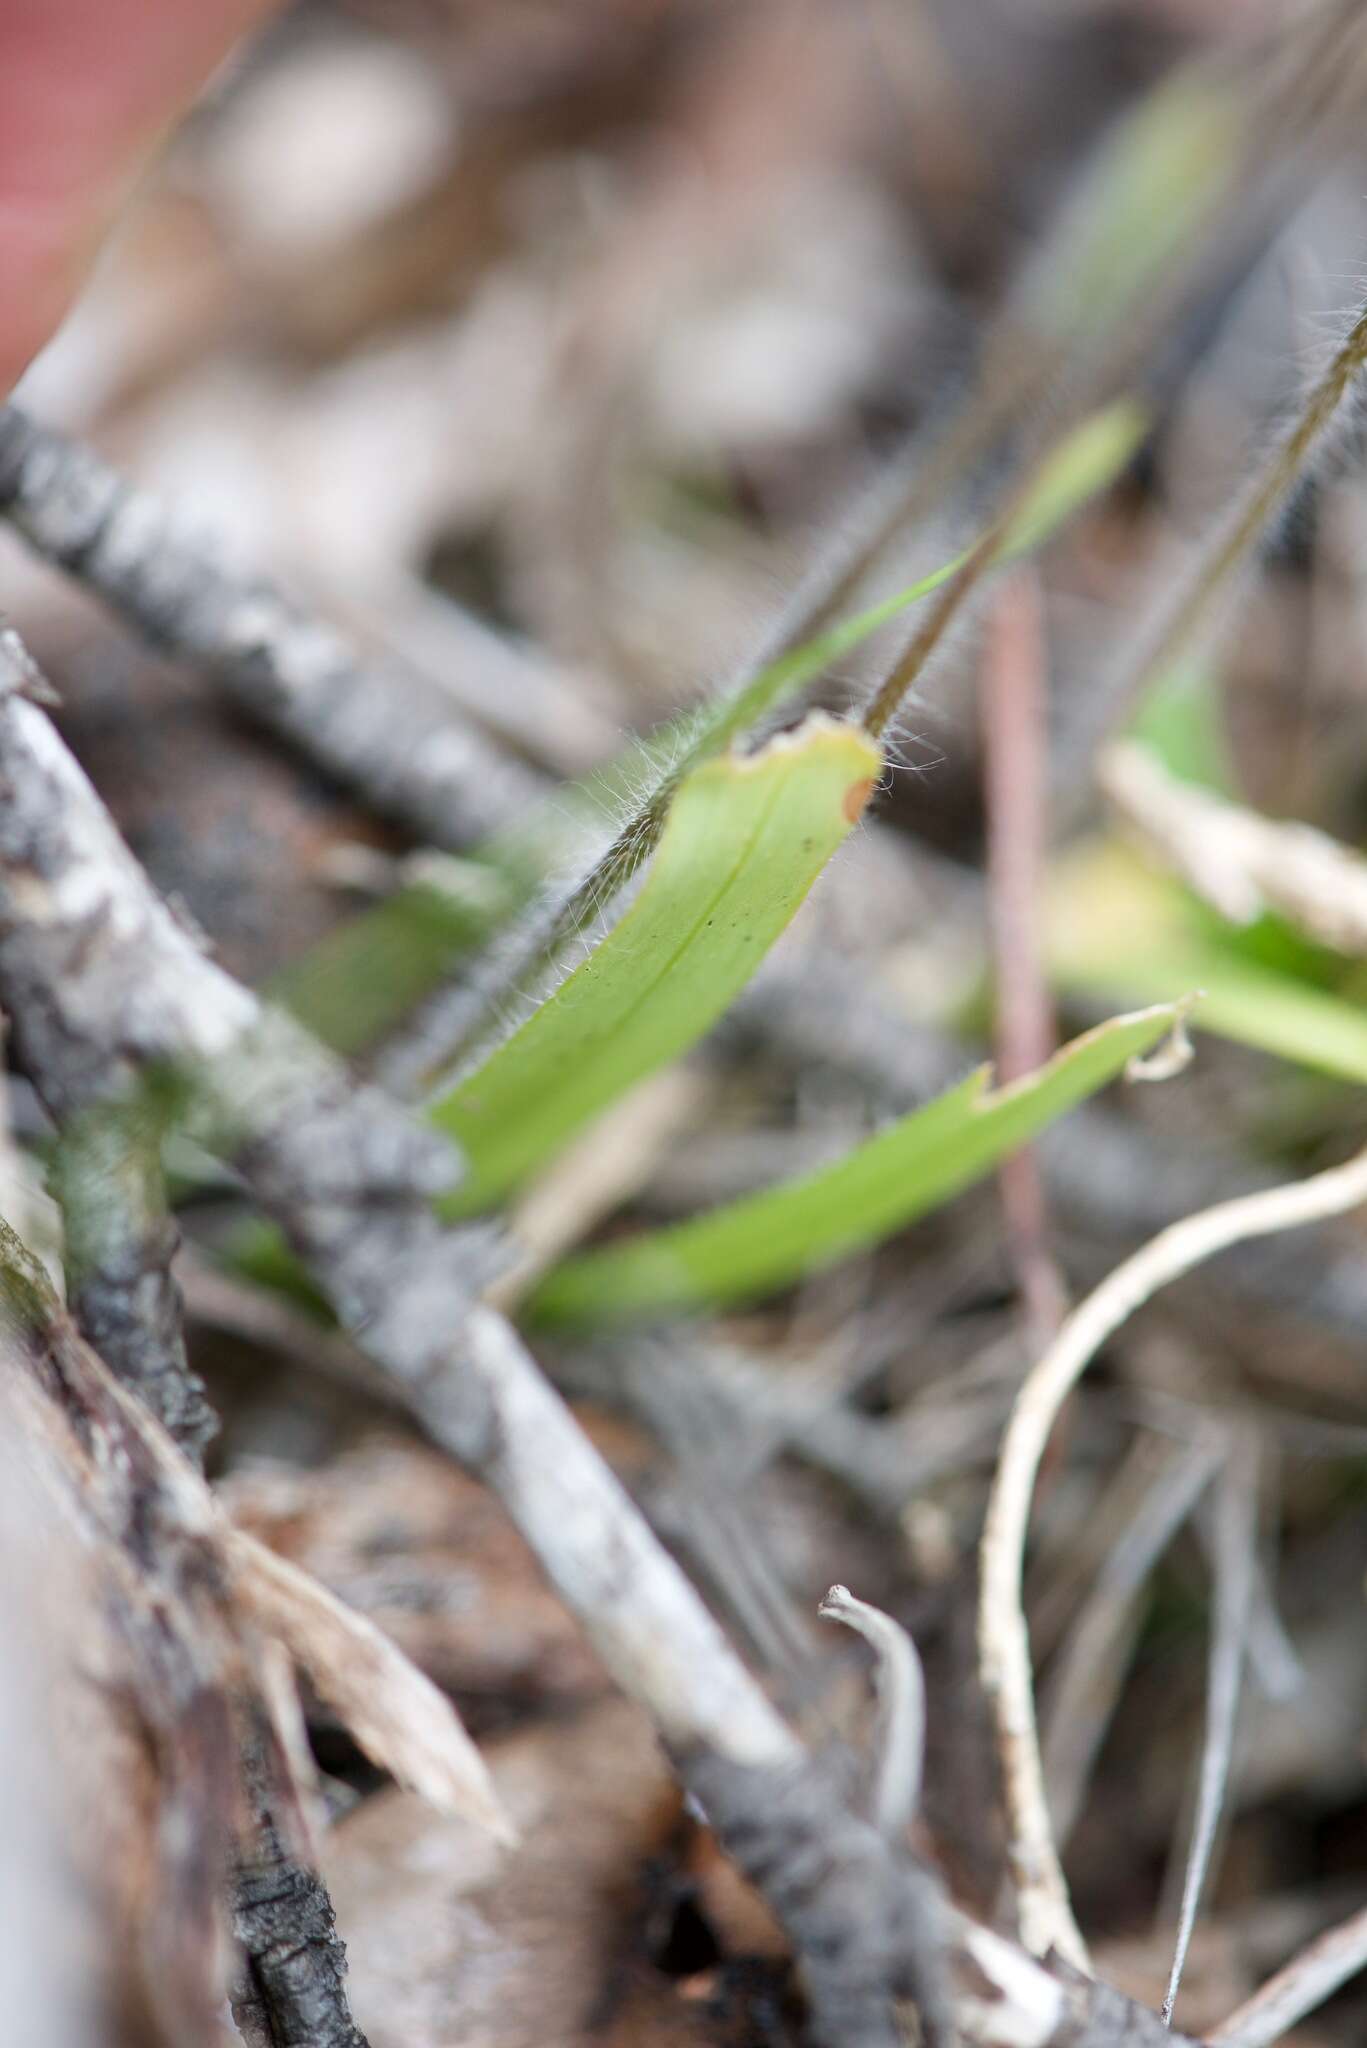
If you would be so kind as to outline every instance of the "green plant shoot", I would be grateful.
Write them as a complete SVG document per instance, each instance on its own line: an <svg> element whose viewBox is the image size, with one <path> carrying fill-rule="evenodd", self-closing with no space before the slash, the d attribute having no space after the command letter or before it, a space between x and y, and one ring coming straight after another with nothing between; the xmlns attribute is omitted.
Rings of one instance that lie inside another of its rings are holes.
<svg viewBox="0 0 1367 2048"><path fill-rule="evenodd" d="M547 1276L529 1303L531 1318L550 1327L589 1326L755 1301L802 1276L880 1241L954 1196L1157 1043L1177 1018L1179 1005L1167 1004L1113 1019L1073 1040L1039 1070L1005 1087L992 1088L990 1067L981 1067L950 1092L887 1127L834 1163L794 1181L719 1208L690 1221L564 1261Z"/></svg>
<svg viewBox="0 0 1367 2048"><path fill-rule="evenodd" d="M751 756L726 755L695 770L678 789L648 877L635 903L606 937L511 1038L432 1110L433 1120L465 1148L470 1176L449 1207L464 1215L486 1207L556 1153L579 1129L634 1083L688 1050L721 1015L791 918L825 864L856 823L881 771L881 755L859 731L819 714Z"/></svg>

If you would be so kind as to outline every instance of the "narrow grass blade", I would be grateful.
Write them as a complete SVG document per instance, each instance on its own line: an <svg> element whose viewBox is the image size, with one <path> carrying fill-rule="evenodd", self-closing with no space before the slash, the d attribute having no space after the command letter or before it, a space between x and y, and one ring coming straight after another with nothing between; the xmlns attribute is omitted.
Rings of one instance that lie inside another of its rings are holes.
<svg viewBox="0 0 1367 2048"><path fill-rule="evenodd" d="M1137 402L1123 398L1095 412L1062 437L1044 459L1008 527L996 559L1001 566L1019 559L1042 547L1085 503L1111 485L1135 456L1148 431L1148 416Z"/></svg>
<svg viewBox="0 0 1367 2048"><path fill-rule="evenodd" d="M1164 2021L1170 2022L1212 1854L1229 1776L1255 1583L1257 1502L1256 1453L1251 1443L1229 1459L1222 1474L1215 1503L1215 1580L1205 1729L1197 1804L1184 1880L1176 1946L1163 2007Z"/></svg>
<svg viewBox="0 0 1367 2048"><path fill-rule="evenodd" d="M1150 1573L1203 1492L1219 1462L1220 1445L1200 1440L1171 1454L1108 1558L1075 1624L1051 1679L1049 1712L1043 1748L1049 1811L1060 1848L1066 1843L1081 1808L1084 1790L1123 1686L1144 1611L1144 1592Z"/></svg>
<svg viewBox="0 0 1367 2048"><path fill-rule="evenodd" d="M738 691L702 707L681 723L685 752L670 772L672 778L724 748L913 604L946 585L974 552L971 547L918 581L854 615L841 620L771 662ZM1147 416L1135 402L1122 399L1099 410L1067 434L1041 464L1038 475L1001 542L997 559L1004 565L1042 546L1084 503L1112 482L1134 455L1148 430Z"/></svg>
<svg viewBox="0 0 1367 2048"><path fill-rule="evenodd" d="M1151 1049L1176 1020L1177 1005L1165 1005L1112 1020L1071 1042L1043 1067L1008 1087L991 1088L989 1068L980 1069L947 1094L887 1128L830 1166L800 1180L724 1207L684 1224L564 1262L551 1273L531 1299L532 1318L552 1326L582 1326L758 1299L805 1273L876 1242L947 1200L992 1169L1006 1154L1119 1073L1130 1059Z"/></svg>

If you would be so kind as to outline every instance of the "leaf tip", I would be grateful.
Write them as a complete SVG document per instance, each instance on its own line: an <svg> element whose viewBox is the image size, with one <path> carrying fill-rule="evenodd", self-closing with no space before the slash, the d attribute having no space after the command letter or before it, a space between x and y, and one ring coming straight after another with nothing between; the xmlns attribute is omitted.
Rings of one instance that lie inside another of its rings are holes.
<svg viewBox="0 0 1367 2048"><path fill-rule="evenodd" d="M1203 992L1198 990L1188 993L1171 1005L1171 1020L1166 1034L1154 1050L1144 1053L1135 1053L1126 1064L1123 1074L1127 1082L1155 1082L1167 1080L1184 1071L1194 1057L1194 1049L1188 1029L1189 1014Z"/></svg>

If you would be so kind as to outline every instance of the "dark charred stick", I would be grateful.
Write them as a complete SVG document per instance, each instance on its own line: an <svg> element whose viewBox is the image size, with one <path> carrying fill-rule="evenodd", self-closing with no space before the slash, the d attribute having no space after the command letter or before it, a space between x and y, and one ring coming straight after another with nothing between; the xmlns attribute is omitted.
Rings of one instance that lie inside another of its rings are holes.
<svg viewBox="0 0 1367 2048"><path fill-rule="evenodd" d="M30 958L27 970L14 947L13 895L0 884L0 990L32 1080L60 1132L56 1188L64 1213L70 1302L80 1329L117 1377L142 1399L197 1465L217 1423L185 1353L180 1300L170 1266L179 1239L167 1207L159 1144L173 1101L164 1089L140 1085L136 979L119 987L118 1008L102 1012L101 999L116 992L91 986L89 1010L69 980L72 947L79 952L102 910L61 897L74 872L49 863L41 833L34 835L31 801L49 788L42 775L22 793L0 771L0 857L8 882L28 880ZM268 1925L256 1908L258 1857L238 1868L234 1884L236 1922L275 2042L315 2040L326 2048L364 2048L346 2004L340 1946L331 1930L331 1907L322 1879L288 1855L271 1795L272 1773L262 1766L250 1774L254 1827L278 1897ZM0 635L0 660L11 688L33 689L32 669L13 634ZM102 849L98 830L87 853L98 864ZM289 1968L273 1968L271 1957L288 1952ZM123 850L111 826L97 816L114 847ZM65 981L75 998L64 1006L59 991ZM259 1933L266 1944L259 1954L251 1945Z"/></svg>

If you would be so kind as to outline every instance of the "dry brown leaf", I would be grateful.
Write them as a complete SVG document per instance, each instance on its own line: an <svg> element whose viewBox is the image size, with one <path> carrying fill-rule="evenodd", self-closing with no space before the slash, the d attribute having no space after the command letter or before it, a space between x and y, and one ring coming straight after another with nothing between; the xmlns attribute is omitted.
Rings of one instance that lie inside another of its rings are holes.
<svg viewBox="0 0 1367 2048"><path fill-rule="evenodd" d="M484 1701L505 1718L509 1709L592 1697L606 1690L606 1676L577 1626L547 1587L531 1555L493 1498L440 1454L406 1437L377 1436L321 1471L263 1465L231 1475L219 1491L235 1523L323 1582L351 1608L369 1616L442 1689L458 1697L467 1720L479 1724Z"/></svg>
<svg viewBox="0 0 1367 2048"><path fill-rule="evenodd" d="M516 1837L495 1795L484 1762L447 1698L364 1616L348 1608L317 1581L243 1531L233 1531L229 1553L237 1593L264 1632L279 1639L373 1761L438 1810L469 1819L506 1843Z"/></svg>
<svg viewBox="0 0 1367 2048"><path fill-rule="evenodd" d="M687 1832L668 1768L641 1714L623 1701L608 1700L571 1721L522 1730L489 1745L494 1785L523 1839L511 1856L467 1826L438 1818L409 1795L388 1791L366 1802L335 1828L327 1853L327 1876L348 1940L354 2008L373 2048L532 2048L589 2041L606 2048L709 2048L783 2042L776 2017L783 1979L779 1965L724 1952L726 1929L714 1929L697 1906L702 1895L673 1859Z"/></svg>
<svg viewBox="0 0 1367 2048"><path fill-rule="evenodd" d="M549 2043L592 2042L611 2048L726 2048L726 2044L782 2042L753 2014L776 2002L783 1975L776 1963L721 1955L726 1929L710 1929L703 1890L673 1856L688 1837L677 1790L644 1716L620 1700L606 1700L569 1722L551 1722L495 1740L487 1751L495 1789L524 1841L510 1854L459 1821L444 1821L402 1791L377 1794L333 1829L325 1869L346 1938L356 2016L373 2048L537 2048Z"/></svg>

